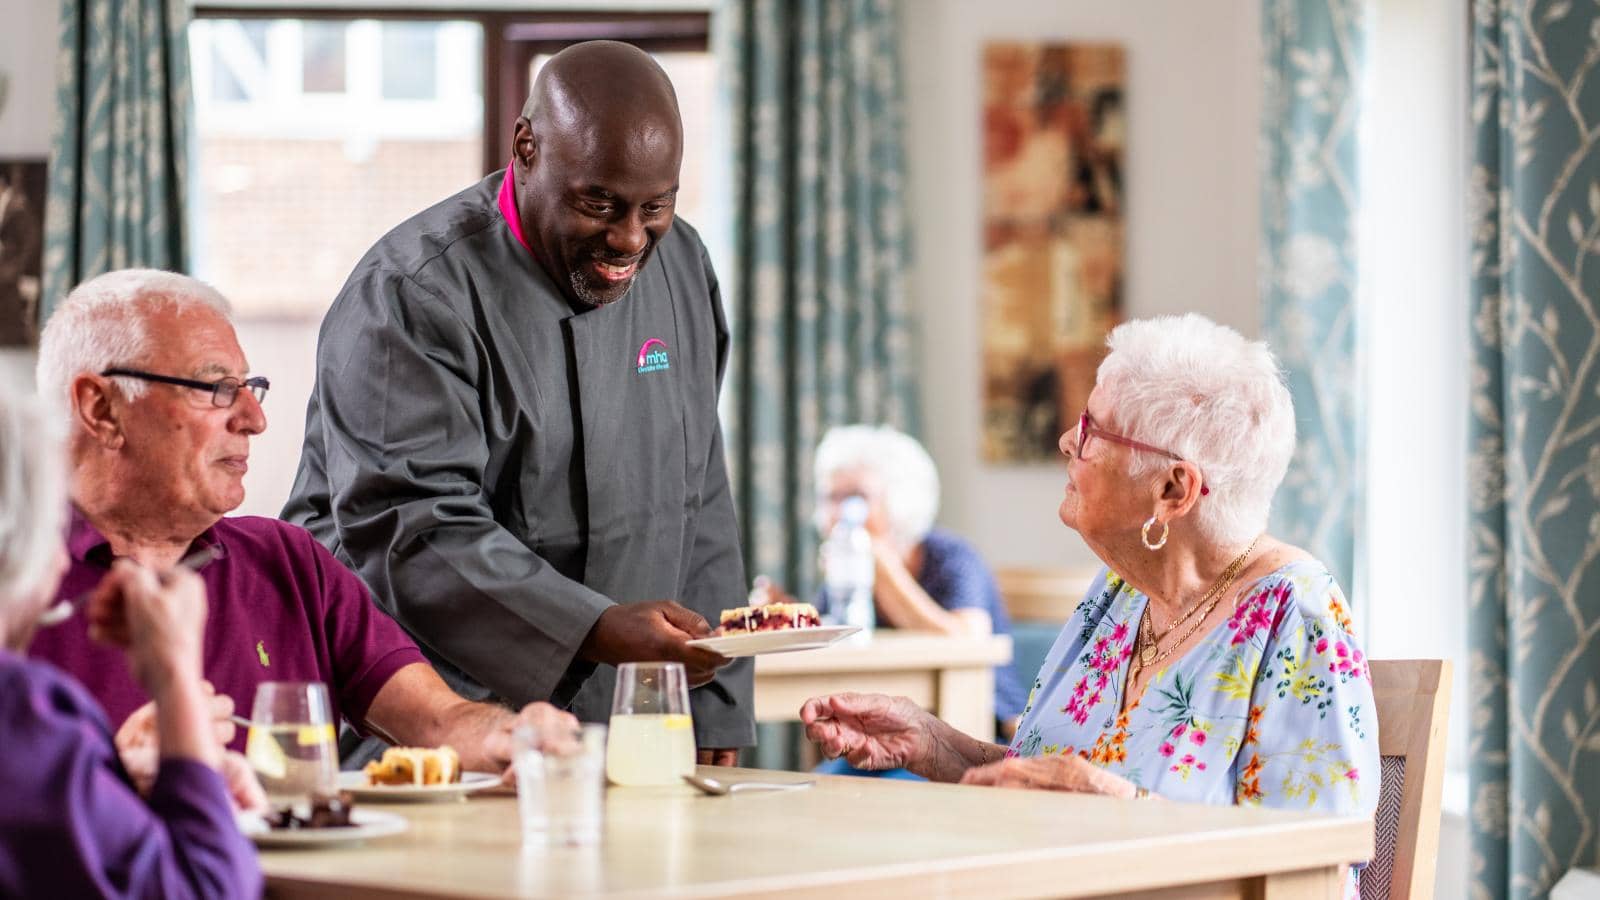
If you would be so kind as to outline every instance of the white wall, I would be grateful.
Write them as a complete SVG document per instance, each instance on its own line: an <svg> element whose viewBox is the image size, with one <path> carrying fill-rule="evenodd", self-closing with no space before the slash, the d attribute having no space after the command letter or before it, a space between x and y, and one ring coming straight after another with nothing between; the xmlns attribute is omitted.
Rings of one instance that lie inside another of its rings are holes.
<svg viewBox="0 0 1600 900"><path fill-rule="evenodd" d="M910 285L921 328L921 379L925 435L944 479L941 523L972 539L993 564L1090 565L1094 557L1055 516L1065 483L1062 466L996 467L979 461L981 367L979 299L981 206L980 53L986 40L1115 41L1125 46L1128 64L1127 224L1125 313L1132 317L1197 310L1253 336L1259 329L1256 280L1260 42L1257 0L1141 0L1108 4L1091 0L923 0L908 4L902 49L908 88L907 136L915 259Z"/></svg>
<svg viewBox="0 0 1600 900"><path fill-rule="evenodd" d="M0 157L48 157L55 105L54 58L59 0L0 0L0 57L0 73L8 82L4 104L0 109ZM31 390L33 382L34 352L4 347L0 352L0 384L7 390Z"/></svg>

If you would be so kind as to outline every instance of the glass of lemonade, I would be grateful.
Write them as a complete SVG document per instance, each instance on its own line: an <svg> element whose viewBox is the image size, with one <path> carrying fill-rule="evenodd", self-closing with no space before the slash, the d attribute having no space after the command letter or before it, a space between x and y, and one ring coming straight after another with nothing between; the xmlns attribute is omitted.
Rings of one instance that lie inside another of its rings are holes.
<svg viewBox="0 0 1600 900"><path fill-rule="evenodd" d="M696 749L688 696L687 678L682 664L674 662L638 662L620 664L615 688L606 761L606 775L613 784L628 786L681 784L683 775L694 774Z"/></svg>
<svg viewBox="0 0 1600 900"><path fill-rule="evenodd" d="M337 792L338 757L335 732L326 686L320 683L288 682L267 682L259 684L254 700L245 754L257 774L271 806L276 809L287 806L308 807L313 796L331 796Z"/></svg>

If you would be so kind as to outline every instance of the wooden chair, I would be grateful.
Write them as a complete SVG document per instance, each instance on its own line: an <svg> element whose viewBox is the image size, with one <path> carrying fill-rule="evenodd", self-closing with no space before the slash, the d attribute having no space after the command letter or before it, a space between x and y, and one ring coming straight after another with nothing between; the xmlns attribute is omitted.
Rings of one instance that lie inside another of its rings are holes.
<svg viewBox="0 0 1600 900"><path fill-rule="evenodd" d="M1371 660L1370 665L1379 725L1382 787L1376 818L1374 856L1361 875L1362 900L1391 900L1433 897L1436 872L1451 670L1449 660Z"/></svg>
<svg viewBox="0 0 1600 900"><path fill-rule="evenodd" d="M1098 572L1098 568L1066 568L1054 569L1011 567L1002 567L995 570L997 586L1011 618L1018 622L1041 622L1059 625L1070 618Z"/></svg>

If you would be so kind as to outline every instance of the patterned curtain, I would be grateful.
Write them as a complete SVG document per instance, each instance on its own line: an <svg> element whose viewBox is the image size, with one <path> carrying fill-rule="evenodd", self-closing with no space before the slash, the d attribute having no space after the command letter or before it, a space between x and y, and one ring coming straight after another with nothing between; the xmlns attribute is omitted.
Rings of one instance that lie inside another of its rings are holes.
<svg viewBox="0 0 1600 900"><path fill-rule="evenodd" d="M190 116L189 65L186 33L190 0L62 0L57 69L58 114L51 159L41 323L66 292L81 281L109 270L132 266L184 270L186 260L184 207L186 155Z"/></svg>
<svg viewBox="0 0 1600 900"><path fill-rule="evenodd" d="M1365 52L1362 0L1263 0L1262 233L1260 280L1263 299L1263 333L1286 370L1297 413L1299 444L1274 505L1273 532L1317 555L1347 590L1354 590L1358 553L1356 530L1363 504L1356 303L1359 77Z"/></svg>
<svg viewBox="0 0 1600 900"><path fill-rule="evenodd" d="M1470 493L1471 770L1474 896L1542 898L1569 867L1600 865L1600 70L1600 9L1595 4L1550 0L1477 0L1472 7L1472 119L1475 135L1469 190L1473 301Z"/></svg>
<svg viewBox="0 0 1600 900"><path fill-rule="evenodd" d="M716 48L729 92L733 170L733 271L723 285L734 335L729 451L749 573L767 575L799 596L810 596L815 582L816 539L810 523L812 452L826 427L849 422L887 423L910 432L916 426L912 338L905 287L908 247L903 197L902 95L897 4L891 0L727 0L715 14Z"/></svg>

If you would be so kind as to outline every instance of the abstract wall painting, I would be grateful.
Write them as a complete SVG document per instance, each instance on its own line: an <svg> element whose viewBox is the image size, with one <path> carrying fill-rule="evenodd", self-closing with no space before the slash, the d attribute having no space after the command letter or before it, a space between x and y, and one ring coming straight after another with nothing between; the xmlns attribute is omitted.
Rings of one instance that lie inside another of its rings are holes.
<svg viewBox="0 0 1600 900"><path fill-rule="evenodd" d="M25 346L35 344L39 326L38 313L41 284L46 184L46 163L42 160L19 160L0 158L0 346Z"/></svg>
<svg viewBox="0 0 1600 900"><path fill-rule="evenodd" d="M1058 459L1057 438L1074 424L1093 385L1107 332L1122 320L1124 269L1125 56L1122 47L1104 43L988 43L983 56L984 193L982 290L983 394L983 458L993 464L1018 464Z"/></svg>

